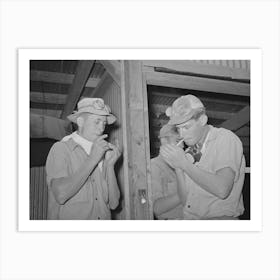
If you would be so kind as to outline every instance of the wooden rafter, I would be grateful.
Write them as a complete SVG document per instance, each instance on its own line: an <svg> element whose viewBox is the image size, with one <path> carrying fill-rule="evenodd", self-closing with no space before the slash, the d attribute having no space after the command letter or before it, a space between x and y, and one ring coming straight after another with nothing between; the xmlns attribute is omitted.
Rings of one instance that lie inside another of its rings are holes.
<svg viewBox="0 0 280 280"><path fill-rule="evenodd" d="M88 79L91 70L94 63L94 61L84 60L82 60L78 62L78 63L75 76L73 82L70 87L69 92L65 106L61 115L61 118L64 119L73 111L81 95L83 89Z"/></svg>
<svg viewBox="0 0 280 280"><path fill-rule="evenodd" d="M204 75L215 76L233 79L237 79L250 80L250 73L249 69L235 68L219 65L214 65L199 63L193 61L187 60L148 60L143 62L144 65L150 67L157 67L169 69L174 71L197 74Z"/></svg>
<svg viewBox="0 0 280 280"><path fill-rule="evenodd" d="M64 120L63 120L53 117L31 113L30 116L30 138L47 138L60 140L71 131L69 126L69 122Z"/></svg>
<svg viewBox="0 0 280 280"><path fill-rule="evenodd" d="M111 75L114 80L118 85L119 86L121 86L121 66L119 61L115 60L100 60L99 62L103 65L107 72Z"/></svg>
<svg viewBox="0 0 280 280"><path fill-rule="evenodd" d="M246 124L250 121L250 106L246 106L232 117L232 118L222 123L220 126L231 130L235 131L240 128Z"/></svg>
<svg viewBox="0 0 280 280"><path fill-rule="evenodd" d="M187 89L203 91L211 92L228 94L246 96L250 96L250 85L246 83L237 82L220 80L183 75L173 74L158 72L146 72L147 79L147 83L151 85L170 87Z"/></svg>
<svg viewBox="0 0 280 280"><path fill-rule="evenodd" d="M110 82L114 80L113 79L111 75L107 72L105 71L102 76L100 80L100 81L95 89L93 89L89 95L91 97L93 97L97 95L98 93L102 88L105 84Z"/></svg>
<svg viewBox="0 0 280 280"><path fill-rule="evenodd" d="M207 110L207 116L210 118L225 120L231 119L235 114L235 113L219 111ZM170 106L166 105L158 104L152 104L151 107L153 112L155 112L155 114L165 114L166 109Z"/></svg>
<svg viewBox="0 0 280 280"><path fill-rule="evenodd" d="M30 92L30 101L36 103L52 103L61 104L65 104L66 102L67 95L54 93L35 92Z"/></svg>
<svg viewBox="0 0 280 280"><path fill-rule="evenodd" d="M74 74L63 73L57 72L43 71L35 70L31 70L30 73L30 80L33 81L47 82L51 83L68 84L72 84L73 81L75 76ZM100 78L89 78L86 83L85 87L95 88L99 82Z"/></svg>
<svg viewBox="0 0 280 280"><path fill-rule="evenodd" d="M38 109L51 110L63 110L64 106L64 104L52 103L46 103L32 102L31 100L30 104L30 108Z"/></svg>

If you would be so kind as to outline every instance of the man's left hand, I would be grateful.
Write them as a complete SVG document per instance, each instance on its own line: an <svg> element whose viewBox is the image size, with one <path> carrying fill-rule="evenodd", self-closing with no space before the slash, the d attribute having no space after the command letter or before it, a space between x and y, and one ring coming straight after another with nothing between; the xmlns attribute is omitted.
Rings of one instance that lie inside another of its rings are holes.
<svg viewBox="0 0 280 280"><path fill-rule="evenodd" d="M169 144L167 144L160 147L160 153L168 164L175 169L175 168L179 168L183 169L184 166L186 161L184 150L179 147L175 145Z"/></svg>

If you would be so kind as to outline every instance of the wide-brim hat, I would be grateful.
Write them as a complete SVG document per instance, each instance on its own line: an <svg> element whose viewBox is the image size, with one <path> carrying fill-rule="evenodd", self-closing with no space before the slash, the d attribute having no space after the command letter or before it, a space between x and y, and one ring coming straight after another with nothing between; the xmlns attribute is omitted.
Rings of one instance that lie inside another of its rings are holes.
<svg viewBox="0 0 280 280"><path fill-rule="evenodd" d="M83 98L82 100L78 102L78 110L74 112L67 117L71 122L77 123L77 118L83 113L88 113L96 115L105 116L107 117L107 122L108 124L112 124L116 121L116 117L111 113L111 110L109 106L105 104L103 99L99 98Z"/></svg>
<svg viewBox="0 0 280 280"><path fill-rule="evenodd" d="M205 111L205 108L203 104L196 96L192 95L186 95L180 97L174 101L171 107L168 107L166 111L166 115L170 117L170 119L168 123L170 125L179 125L189 120L197 113L203 111Z"/></svg>

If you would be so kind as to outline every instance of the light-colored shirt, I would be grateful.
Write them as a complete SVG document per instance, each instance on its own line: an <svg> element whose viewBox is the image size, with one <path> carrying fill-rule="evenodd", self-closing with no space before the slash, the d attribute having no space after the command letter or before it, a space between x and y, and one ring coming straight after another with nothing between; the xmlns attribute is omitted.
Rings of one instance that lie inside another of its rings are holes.
<svg viewBox="0 0 280 280"><path fill-rule="evenodd" d="M60 205L56 200L51 187L51 180L56 178L67 177L75 173L86 160L88 158L88 154L81 145L74 141L71 136L68 140L55 143L52 147L47 158L46 167L48 190L48 219L74 220L77 219L81 220L94 219L111 219L111 214L109 204L109 197L108 184L106 178L106 165L103 166L103 171L96 167L84 184L78 192L78 193L71 198L64 204Z"/></svg>
<svg viewBox="0 0 280 280"><path fill-rule="evenodd" d="M93 143L82 137L76 131L71 134L64 137L61 141L63 141L64 142L69 140L72 139L83 148L89 156L92 148ZM103 163L103 160L101 160L98 164L98 166L102 172Z"/></svg>
<svg viewBox="0 0 280 280"><path fill-rule="evenodd" d="M167 164L161 156L157 156L151 160L151 166L152 188L152 199L154 203L158 198L162 198L177 193L177 180L175 171ZM157 219L183 219L183 208L181 204L175 208L158 216Z"/></svg>
<svg viewBox="0 0 280 280"><path fill-rule="evenodd" d="M239 217L244 211L242 192L245 175L245 159L243 153L242 141L231 131L223 128L216 128L210 125L209 124L210 129L204 147L200 161L194 164L201 169L214 174L220 169L228 167L232 169L235 174L233 187L229 196L223 200L208 192L197 184L185 173L185 180L190 190L187 199L184 209L184 219L206 219L224 217Z"/></svg>

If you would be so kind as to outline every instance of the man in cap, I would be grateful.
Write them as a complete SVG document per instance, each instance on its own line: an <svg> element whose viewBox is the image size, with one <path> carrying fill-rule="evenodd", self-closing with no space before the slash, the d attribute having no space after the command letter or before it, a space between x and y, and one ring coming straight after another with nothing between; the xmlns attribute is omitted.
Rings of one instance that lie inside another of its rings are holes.
<svg viewBox="0 0 280 280"><path fill-rule="evenodd" d="M177 191L178 185L176 173L174 169L165 161L161 155L159 155L151 160L152 193L154 214L157 219L183 219L183 211L180 199ZM176 145L179 141L179 135L175 126L167 124L160 129L159 137L161 145L170 144Z"/></svg>
<svg viewBox="0 0 280 280"><path fill-rule="evenodd" d="M120 194L114 170L114 166L120 155L119 147L105 141L106 135L103 134L106 124L111 124L116 121L116 117L112 115L109 106L105 105L103 99L99 98L84 98L78 104L78 111L75 111L67 118L72 122L77 124L78 130L53 145L49 153L46 164L47 181L49 193L48 200L48 219L74 220L75 219L83 220L90 219L111 219L111 209L118 207Z"/></svg>
<svg viewBox="0 0 280 280"><path fill-rule="evenodd" d="M168 144L161 147L160 153L165 160L175 169L177 174L184 174L184 181L179 181L179 186L178 191L181 202L184 207L184 219L236 219L243 213L244 209L242 194L245 172L245 162L241 140L232 131L222 128L216 128L207 124L208 119L202 102L196 97L192 95L187 95L179 98L167 109L166 113L170 118L169 124L176 126L185 143L189 147L187 155L180 147Z"/></svg>

